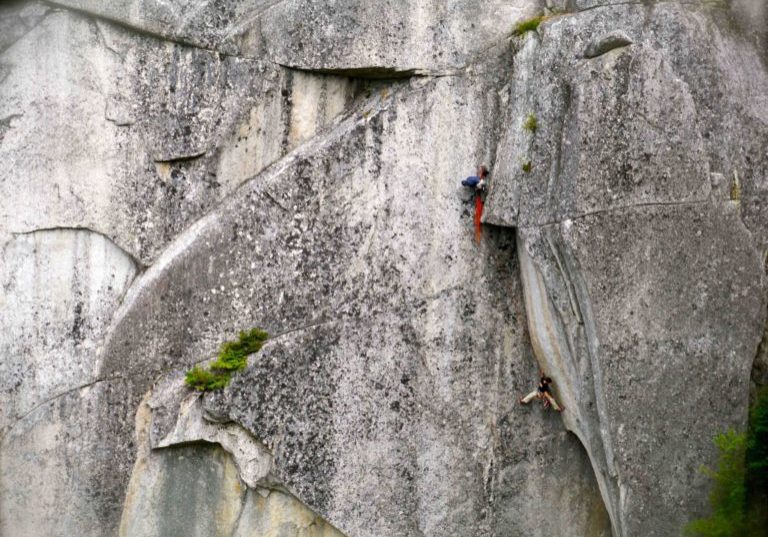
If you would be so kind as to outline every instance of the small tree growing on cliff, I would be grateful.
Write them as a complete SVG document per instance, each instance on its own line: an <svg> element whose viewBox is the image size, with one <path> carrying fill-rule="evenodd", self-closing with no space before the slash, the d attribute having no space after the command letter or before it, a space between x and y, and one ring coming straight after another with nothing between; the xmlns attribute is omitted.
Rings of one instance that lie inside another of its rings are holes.
<svg viewBox="0 0 768 537"><path fill-rule="evenodd" d="M760 392L750 413L749 426L747 433L729 432L715 436L715 442L720 452L717 471L705 467L701 470L715 481L710 496L712 513L709 517L693 521L685 527L686 536L705 537L756 537L768 535L768 507L766 500L768 496L768 387L764 387Z"/></svg>
<svg viewBox="0 0 768 537"><path fill-rule="evenodd" d="M745 468L746 435L730 430L715 437L715 443L720 452L719 462L717 470L713 470L707 467L702 467L702 472L714 480L714 487L710 495L710 501L713 511L712 515L706 518L693 521L686 528L685 535L700 537L747 537L746 528L745 511L746 501Z"/></svg>

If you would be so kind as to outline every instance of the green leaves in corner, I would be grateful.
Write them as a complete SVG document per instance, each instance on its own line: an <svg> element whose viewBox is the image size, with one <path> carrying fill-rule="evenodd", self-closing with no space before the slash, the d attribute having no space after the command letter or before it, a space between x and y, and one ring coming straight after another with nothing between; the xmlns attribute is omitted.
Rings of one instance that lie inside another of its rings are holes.
<svg viewBox="0 0 768 537"><path fill-rule="evenodd" d="M258 328L254 328L249 331L240 332L238 340L225 342L222 346L217 359L206 368L195 366L185 374L185 384L199 391L208 391L221 389L227 386L233 372L243 369L247 366L247 359L249 355L258 352L269 337L268 333Z"/></svg>
<svg viewBox="0 0 768 537"><path fill-rule="evenodd" d="M712 514L708 517L692 521L684 528L684 535L694 537L753 537L763 535L768 522L768 473L768 387L763 387L758 393L757 400L750 413L748 432L738 433L732 430L715 436L715 444L719 451L718 469L714 470L706 467L702 468L702 472L714 481L710 497Z"/></svg>
<svg viewBox="0 0 768 537"><path fill-rule="evenodd" d="M536 31L541 23L547 17L544 15L540 15L521 22L516 25L513 33L517 36L523 35L525 33L531 31Z"/></svg>

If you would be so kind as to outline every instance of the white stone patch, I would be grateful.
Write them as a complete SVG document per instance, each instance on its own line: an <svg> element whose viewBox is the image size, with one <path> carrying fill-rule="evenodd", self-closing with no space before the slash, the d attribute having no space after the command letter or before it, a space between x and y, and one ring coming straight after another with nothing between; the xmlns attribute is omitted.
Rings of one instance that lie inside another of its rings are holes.
<svg viewBox="0 0 768 537"><path fill-rule="evenodd" d="M269 474L272 467L272 457L266 447L242 427L233 423L215 423L205 419L202 404L202 397L200 393L189 393L180 403L175 423L170 431L159 439L152 437L150 442L153 449L195 442L205 442L218 444L226 451L232 455L242 481L252 488L256 488ZM175 389L170 387L171 393L161 393L150 400L150 406L154 409L166 403L163 399L177 395L179 389L187 391L187 388L180 388L177 384Z"/></svg>
<svg viewBox="0 0 768 537"><path fill-rule="evenodd" d="M96 380L98 367L96 349L115 310L138 269L130 257L105 236L87 230L62 229L41 231L17 236L5 245L0 274L0 352L3 358L0 362L0 431L45 401Z"/></svg>

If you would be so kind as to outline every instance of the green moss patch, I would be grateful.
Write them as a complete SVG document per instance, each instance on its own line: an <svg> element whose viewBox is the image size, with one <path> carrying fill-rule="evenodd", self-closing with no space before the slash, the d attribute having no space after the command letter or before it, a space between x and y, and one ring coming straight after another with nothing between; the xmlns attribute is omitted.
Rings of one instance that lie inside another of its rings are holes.
<svg viewBox="0 0 768 537"><path fill-rule="evenodd" d="M539 15L521 22L516 25L513 33L518 36L522 35L527 32L532 31L536 31L541 23L547 18L543 15Z"/></svg>
<svg viewBox="0 0 768 537"><path fill-rule="evenodd" d="M259 351L270 336L264 331L258 328L248 331L240 332L238 341L229 341L222 344L221 349L216 360L209 364L207 368L196 366L186 373L185 382L188 386L200 391L208 391L220 389L227 386L234 372L244 369L247 365L248 356Z"/></svg>
<svg viewBox="0 0 768 537"><path fill-rule="evenodd" d="M529 114L523 124L523 128L531 132L535 132L537 128L537 117L533 114Z"/></svg>
<svg viewBox="0 0 768 537"><path fill-rule="evenodd" d="M528 161L523 162L522 167L523 172L528 173L532 172L532 163L529 159Z"/></svg>

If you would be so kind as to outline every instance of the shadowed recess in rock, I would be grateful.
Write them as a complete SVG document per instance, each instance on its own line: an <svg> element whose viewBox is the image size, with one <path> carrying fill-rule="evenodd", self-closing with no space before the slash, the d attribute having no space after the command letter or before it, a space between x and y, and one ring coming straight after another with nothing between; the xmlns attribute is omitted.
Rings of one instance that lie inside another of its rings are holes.
<svg viewBox="0 0 768 537"><path fill-rule="evenodd" d="M341 533L288 493L267 489L250 489L239 479L237 470L229 454L216 444L197 443L151 451L135 470L132 483L133 493L127 498L119 537L183 537L193 535L212 537L345 537Z"/></svg>

